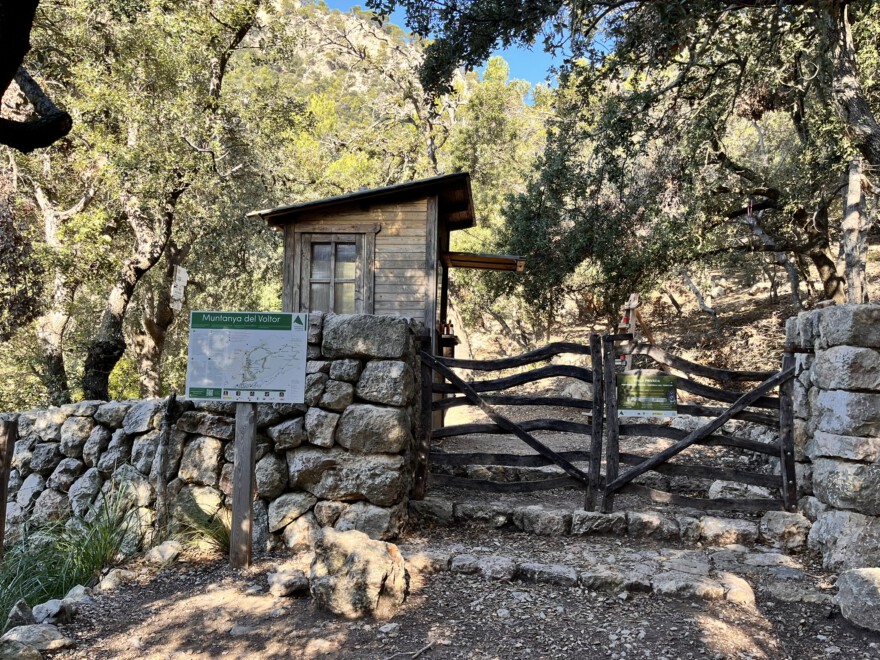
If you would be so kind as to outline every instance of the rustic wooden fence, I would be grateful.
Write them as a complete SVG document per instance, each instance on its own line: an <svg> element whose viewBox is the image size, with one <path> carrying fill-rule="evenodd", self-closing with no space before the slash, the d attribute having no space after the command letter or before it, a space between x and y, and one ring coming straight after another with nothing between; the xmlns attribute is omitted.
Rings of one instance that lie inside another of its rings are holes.
<svg viewBox="0 0 880 660"><path fill-rule="evenodd" d="M603 511L613 511L615 495L628 492L656 501L707 509L764 510L796 508L796 500L790 383L794 373L792 352L787 352L780 372L731 371L692 363L651 344L632 343L632 335L591 336L590 346L562 341L516 357L485 361L451 359L422 352L422 389L423 431L414 498L423 496L430 470L431 485L499 492L528 492L573 487L585 490L585 509L594 510L601 494ZM677 391L690 393L695 401L677 406L677 413L711 418L692 432L661 424L620 422L617 406L617 378L614 359L616 355L645 356L674 377ZM729 481L781 490L781 498L738 498L702 499L661 491L633 481L650 471L665 475ZM695 463L690 458L682 462L682 452L694 445L716 446L775 457L781 461L781 475ZM478 452L448 453L431 450L432 441L471 434L513 434L537 453L528 455ZM566 475L540 480L502 482L451 475L442 470L465 466L540 467L557 464ZM504 390L562 375L593 385L591 399L536 395L508 394ZM497 406L527 406L568 407L591 412L589 424L559 419L537 419L516 423L500 412ZM534 365L565 353L591 356L591 368L552 364L514 375L467 382L451 369L492 372ZM463 405L478 406L491 422L431 428L431 413ZM779 441L771 444L717 432L732 418L779 429ZM653 455L620 452L620 436L639 436L672 440L673 444ZM532 434L537 431L554 431L575 434L583 439L583 450L555 451ZM747 392L735 392L725 386L761 381ZM723 386L707 385L694 379L712 380ZM604 441L605 475L600 474ZM433 374L440 374L445 382L434 382ZM779 397L768 396L778 387Z"/></svg>
<svg viewBox="0 0 880 660"><path fill-rule="evenodd" d="M574 343L558 342L519 356L487 361L466 360L438 357L422 351L423 374L422 379L423 438L419 460L424 467L417 470L415 495L423 494L428 465L441 466L488 465L530 467L557 465L565 472L565 476L545 480L505 482L463 478L437 472L431 474L432 484L497 492L525 492L573 486L585 489L595 497L599 462L590 463L590 473L576 466L573 462L589 460L589 452L556 452L532 435L537 430L562 431L592 436L594 426L556 419L538 419L519 424L500 413L495 406L551 406L593 411L595 400L556 396L538 396L498 393L522 385L562 376L592 384L596 380L601 380L601 371L595 368L601 361L594 361L592 369L570 365L553 364L505 377L466 382L453 372L452 368L484 372L494 372L532 365L562 354L588 355L601 352L597 341L592 347ZM513 434L535 451L536 455L470 453L444 454L431 450L431 440L474 434ZM431 429L431 412L447 410L460 405L472 405L481 409L490 419L490 423L457 425ZM439 383L433 382L433 373L440 374L447 382Z"/></svg>

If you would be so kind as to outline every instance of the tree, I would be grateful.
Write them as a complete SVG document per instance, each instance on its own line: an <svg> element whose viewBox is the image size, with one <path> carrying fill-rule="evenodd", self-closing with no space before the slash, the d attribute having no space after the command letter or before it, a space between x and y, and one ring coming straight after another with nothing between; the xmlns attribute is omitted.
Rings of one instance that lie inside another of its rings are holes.
<svg viewBox="0 0 880 660"><path fill-rule="evenodd" d="M0 143L26 153L47 146L68 134L72 126L72 120L69 114L58 109L50 99L22 66L25 57L30 49L30 35L39 0L3 0L0 4L0 102L14 81L31 104L33 112L39 116L37 120L22 118L0 118Z"/></svg>
<svg viewBox="0 0 880 660"><path fill-rule="evenodd" d="M733 251L787 252L809 256L820 275L827 297L843 300L843 279L836 269L831 248L835 233L829 215L836 212L848 153L861 155L869 165L880 165L880 126L877 122L876 45L877 2L784 2L756 0L728 3L642 0L622 3L572 3L526 0L514 4L472 0L441 5L420 1L370 4L384 10L403 4L413 29L441 36L428 50L421 78L434 89L442 89L458 64L476 65L498 44L531 43L542 33L549 48L565 46L570 56L563 65L560 104L538 180L509 212L511 246L524 245L532 234L530 255L543 265L549 251L557 257L552 272L533 273L542 290L558 284L586 258L599 259L602 286L642 286L680 263ZM745 121L760 133L763 121L779 123L785 117L773 159L782 169L751 163L759 149L741 150L742 161L733 157ZM610 295L619 301L623 290Z"/></svg>

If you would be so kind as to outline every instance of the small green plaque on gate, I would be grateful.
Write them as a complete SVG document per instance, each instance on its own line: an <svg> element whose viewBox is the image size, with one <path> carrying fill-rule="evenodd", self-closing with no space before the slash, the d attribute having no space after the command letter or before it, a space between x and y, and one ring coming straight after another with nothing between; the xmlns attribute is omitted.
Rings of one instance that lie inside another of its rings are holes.
<svg viewBox="0 0 880 660"><path fill-rule="evenodd" d="M653 371L634 371L618 375L617 379L618 411L620 416L642 416L671 417L677 415L677 400L676 381L675 377L665 374L659 374Z"/></svg>

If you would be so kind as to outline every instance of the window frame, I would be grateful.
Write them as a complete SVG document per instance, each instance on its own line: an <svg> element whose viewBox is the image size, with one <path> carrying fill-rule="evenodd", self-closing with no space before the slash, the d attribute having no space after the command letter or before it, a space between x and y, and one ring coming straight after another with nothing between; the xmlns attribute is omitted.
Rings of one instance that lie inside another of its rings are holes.
<svg viewBox="0 0 880 660"><path fill-rule="evenodd" d="M312 243L331 243L331 265L330 278L317 278L316 281L329 283L331 314L335 298L335 288L336 278L335 269L336 245L340 243L354 243L356 255L355 266L355 314L372 314L374 307L373 292L374 270L375 236L379 229L379 225L366 225L341 231L337 228L331 227L322 228L308 227L297 228L294 271L297 275L295 285L295 310L308 313L310 301ZM341 281L347 282L351 279L345 278Z"/></svg>

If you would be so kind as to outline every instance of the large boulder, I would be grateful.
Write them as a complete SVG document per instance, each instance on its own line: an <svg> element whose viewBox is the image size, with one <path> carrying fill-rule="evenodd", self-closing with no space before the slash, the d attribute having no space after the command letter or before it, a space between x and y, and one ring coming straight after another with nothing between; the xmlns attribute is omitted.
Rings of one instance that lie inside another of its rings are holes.
<svg viewBox="0 0 880 660"><path fill-rule="evenodd" d="M310 573L310 588L312 596L320 607L335 614L350 618L357 618L368 614L383 620L393 616L406 600L409 588L409 577L405 569L404 560L396 545L372 540L360 531L339 532L331 528L324 528L316 537L315 554Z"/></svg>
<svg viewBox="0 0 880 660"><path fill-rule="evenodd" d="M809 547L822 553L824 567L834 570L880 566L880 518L864 515L849 511L828 510L820 514L809 531L808 540Z"/></svg>
<svg viewBox="0 0 880 660"><path fill-rule="evenodd" d="M365 400L377 403L399 406L406 405L414 395L414 378L412 368L402 361L390 360L375 360L367 363L357 384L356 392L359 397Z"/></svg>
<svg viewBox="0 0 880 660"><path fill-rule="evenodd" d="M327 358L374 358L397 359L403 357L409 348L410 338L409 326L406 319L397 317L358 315L327 316L324 322L322 349L322 354Z"/></svg>
<svg viewBox="0 0 880 660"><path fill-rule="evenodd" d="M398 408L390 408L366 404L353 404L346 409L342 416L336 431L336 441L342 446L354 453L362 454L383 453L397 453L404 449L412 440L409 418L405 410Z"/></svg>
<svg viewBox="0 0 880 660"><path fill-rule="evenodd" d="M760 531L762 537L771 541L779 547L790 549L800 548L806 544L811 524L806 517L798 513L779 511L767 511L760 521Z"/></svg>
<svg viewBox="0 0 880 660"><path fill-rule="evenodd" d="M859 626L875 631L880 631L880 568L863 568L845 571L839 576L837 584L838 590L836 601L839 606L844 617L849 621Z"/></svg>
<svg viewBox="0 0 880 660"><path fill-rule="evenodd" d="M367 500L379 506L391 506L401 501L408 487L403 457L396 455L373 455L357 456L339 448L326 449L304 446L287 453L290 487L307 491L320 498L344 501Z"/></svg>

